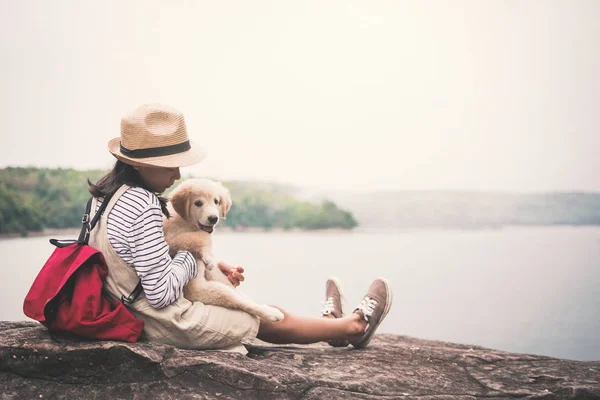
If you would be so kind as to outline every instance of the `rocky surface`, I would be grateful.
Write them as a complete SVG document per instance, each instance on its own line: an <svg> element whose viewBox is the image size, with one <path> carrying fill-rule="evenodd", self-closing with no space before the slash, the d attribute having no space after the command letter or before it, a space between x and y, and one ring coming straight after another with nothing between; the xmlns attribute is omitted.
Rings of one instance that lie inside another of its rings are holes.
<svg viewBox="0 0 600 400"><path fill-rule="evenodd" d="M0 322L0 399L203 399L398 399L440 400L459 399L600 399L600 362L585 362L564 360L540 356L510 353L470 346L391 335L376 335L368 349L334 348L321 344L306 346L273 346L258 342L250 348L249 356L221 352L183 350L160 344L83 341L75 338L51 337L45 328L35 322Z"/></svg>

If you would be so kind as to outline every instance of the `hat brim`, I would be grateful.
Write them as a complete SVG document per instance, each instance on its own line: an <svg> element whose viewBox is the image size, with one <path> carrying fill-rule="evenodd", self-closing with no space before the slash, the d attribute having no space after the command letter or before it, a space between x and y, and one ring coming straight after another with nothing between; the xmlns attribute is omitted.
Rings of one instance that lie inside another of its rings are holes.
<svg viewBox="0 0 600 400"><path fill-rule="evenodd" d="M193 142L190 142L191 149L184 152L165 156L142 158L131 158L122 154L120 150L120 136L109 141L108 148L112 155L124 163L135 166L149 166L169 168L173 168L189 166L197 163L201 161L205 158L205 151L198 145Z"/></svg>

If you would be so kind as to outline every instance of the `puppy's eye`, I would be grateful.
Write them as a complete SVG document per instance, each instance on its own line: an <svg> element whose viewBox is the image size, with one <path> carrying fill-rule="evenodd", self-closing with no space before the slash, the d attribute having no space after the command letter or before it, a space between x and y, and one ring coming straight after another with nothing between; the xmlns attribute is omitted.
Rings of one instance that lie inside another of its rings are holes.
<svg viewBox="0 0 600 400"><path fill-rule="evenodd" d="M203 205L202 201L198 200L194 203L196 205L194 206L201 207Z"/></svg>
<svg viewBox="0 0 600 400"><path fill-rule="evenodd" d="M215 197L214 202L217 206L219 204L219 200L220 199L216 198Z"/></svg>

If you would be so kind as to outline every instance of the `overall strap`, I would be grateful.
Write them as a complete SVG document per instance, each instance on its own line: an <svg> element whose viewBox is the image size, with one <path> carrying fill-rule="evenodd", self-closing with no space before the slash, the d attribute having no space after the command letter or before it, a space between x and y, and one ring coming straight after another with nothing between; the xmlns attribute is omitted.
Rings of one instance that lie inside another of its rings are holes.
<svg viewBox="0 0 600 400"><path fill-rule="evenodd" d="M93 230L97 223L105 212L110 212L119 200L119 199L131 186L124 184L113 193L105 198L91 222L89 224L89 230L87 234L89 239L89 232ZM128 296L122 295L121 298L121 302L126 305L133 304L142 292L143 294L143 288L141 283L141 279L138 279L136 286ZM97 198L96 201L91 203L90 207L97 203ZM91 210L89 210L88 215L91 215Z"/></svg>

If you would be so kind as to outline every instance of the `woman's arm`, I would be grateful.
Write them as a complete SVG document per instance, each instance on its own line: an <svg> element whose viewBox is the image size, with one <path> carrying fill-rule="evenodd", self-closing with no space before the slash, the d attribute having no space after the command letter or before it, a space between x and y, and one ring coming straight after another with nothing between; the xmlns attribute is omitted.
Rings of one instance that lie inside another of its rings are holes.
<svg viewBox="0 0 600 400"><path fill-rule="evenodd" d="M164 238L162 213L158 205L150 204L132 224L130 247L132 258L132 264L141 280L144 293L149 303L155 308L162 308L177 300L182 293L183 288L197 273L197 264L191 253L183 251L177 253L173 259L169 256L169 248Z"/></svg>

